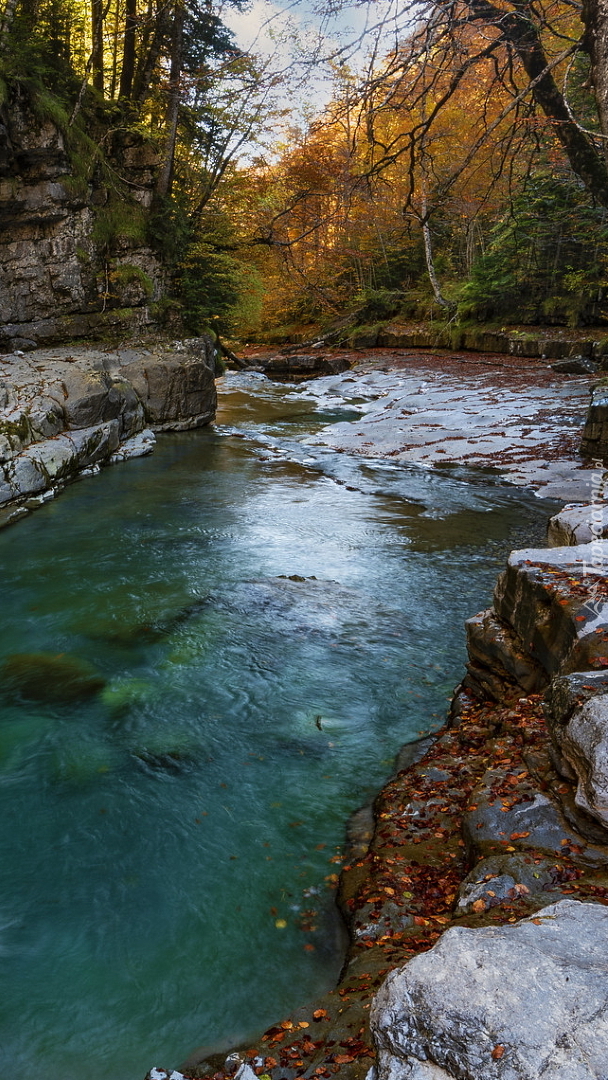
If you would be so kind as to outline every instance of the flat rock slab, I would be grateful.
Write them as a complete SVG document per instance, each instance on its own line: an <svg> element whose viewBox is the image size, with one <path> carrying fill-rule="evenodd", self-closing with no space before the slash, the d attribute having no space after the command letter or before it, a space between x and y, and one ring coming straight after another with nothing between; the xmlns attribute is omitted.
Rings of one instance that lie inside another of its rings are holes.
<svg viewBox="0 0 608 1080"><path fill-rule="evenodd" d="M585 467L578 455L581 432L588 406L592 376L565 377L552 371L547 363L518 357L474 356L460 353L400 351L382 353L379 349L371 362L359 363L347 377L328 377L315 382L310 394L331 401L357 399L365 413L357 423L337 423L315 435L310 443L373 457L389 457L407 463L434 466L459 464L494 468L514 484L532 487L544 496L578 502L588 502L592 494L594 469Z"/></svg>
<svg viewBox="0 0 608 1080"><path fill-rule="evenodd" d="M535 916L513 925L475 929L460 927L450 928L432 949L411 959L404 967L391 972L375 998L371 1013L371 1024L378 1051L378 1080L540 1080L604 1080L608 1072L608 909L600 905L565 900L537 911Z"/></svg>

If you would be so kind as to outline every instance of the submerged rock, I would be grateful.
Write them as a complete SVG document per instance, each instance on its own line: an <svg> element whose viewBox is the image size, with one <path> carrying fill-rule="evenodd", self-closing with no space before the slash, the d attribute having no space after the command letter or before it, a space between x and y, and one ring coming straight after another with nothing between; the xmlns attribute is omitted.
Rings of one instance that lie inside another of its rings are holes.
<svg viewBox="0 0 608 1080"><path fill-rule="evenodd" d="M411 959L404 967L391 972L375 998L370 1017L378 1053L377 1080L536 1080L543 1075L555 1080L599 1080L605 1076L608 1053L608 910L600 905L564 900L513 926L449 929L432 949Z"/></svg>
<svg viewBox="0 0 608 1080"><path fill-rule="evenodd" d="M8 656L0 667L0 691L11 697L15 696L46 703L67 703L85 699L96 695L104 688L106 680L91 664L79 658L63 654L39 653L20 653Z"/></svg>

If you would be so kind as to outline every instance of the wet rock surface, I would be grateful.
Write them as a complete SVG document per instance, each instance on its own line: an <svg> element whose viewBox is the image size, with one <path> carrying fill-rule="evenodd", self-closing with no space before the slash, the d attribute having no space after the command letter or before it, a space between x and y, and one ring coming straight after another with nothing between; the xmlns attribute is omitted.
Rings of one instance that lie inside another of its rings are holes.
<svg viewBox="0 0 608 1080"><path fill-rule="evenodd" d="M593 389L588 413L583 432L581 448L582 453L592 459L608 466L608 385L605 380Z"/></svg>
<svg viewBox="0 0 608 1080"><path fill-rule="evenodd" d="M209 423L215 415L216 400L213 347L207 338L189 342L136 348L86 349L80 347L7 354L0 358L0 524L6 524L54 494L69 480L108 463L151 452L154 445L154 430L179 430Z"/></svg>
<svg viewBox="0 0 608 1080"><path fill-rule="evenodd" d="M565 376L554 373L546 362L526 360L518 356L474 355L463 353L396 349L376 351L364 359L356 353L344 354L351 363L351 372L315 380L310 392L329 406L354 405L362 414L356 422L333 423L310 439L311 452L317 446L428 467L474 466L493 469L514 484L533 487L543 496L573 502L588 502L593 488L594 467L583 462L579 455L581 432L588 406L592 376ZM265 357L258 351L251 359L256 366Z"/></svg>
<svg viewBox="0 0 608 1080"><path fill-rule="evenodd" d="M269 377L283 380L302 379L336 374L346 371L351 367L352 361L347 355L329 354L320 352L305 354L292 354L286 352L275 356L259 358L254 369L261 371Z"/></svg>
<svg viewBox="0 0 608 1080"><path fill-rule="evenodd" d="M604 569L608 562L608 540L572 547L524 550L511 553L506 570L500 575L495 589L493 609L467 621L469 657L464 685L483 696L489 695L498 701L505 695L541 689L555 676L575 671L603 669L608 653L608 586Z"/></svg>
<svg viewBox="0 0 608 1080"><path fill-rule="evenodd" d="M451 928L433 948L389 976L374 1002L371 1023L378 1049L377 1075L382 1080L466 1077L517 1078L535 1080L543 1074L555 1080L597 1080L604 1075L608 1052L608 964L605 950L608 945L608 911L598 905L565 900L539 910L536 915L511 926L476 929Z"/></svg>

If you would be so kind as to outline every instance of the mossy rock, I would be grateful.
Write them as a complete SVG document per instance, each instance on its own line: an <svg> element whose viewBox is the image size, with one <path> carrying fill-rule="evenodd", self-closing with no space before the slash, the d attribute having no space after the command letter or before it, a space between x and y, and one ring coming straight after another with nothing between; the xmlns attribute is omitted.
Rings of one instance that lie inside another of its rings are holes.
<svg viewBox="0 0 608 1080"><path fill-rule="evenodd" d="M47 703L66 703L85 699L97 695L105 685L105 678L87 661L61 653L57 654L42 652L40 653L22 653L14 654L6 658L0 667L0 691L12 697L16 696L31 700Z"/></svg>
<svg viewBox="0 0 608 1080"><path fill-rule="evenodd" d="M56 783L78 788L86 786L103 775L111 771L114 761L114 756L110 747L95 743L84 743L76 746L72 745L56 748L51 755L50 770L51 779Z"/></svg>
<svg viewBox="0 0 608 1080"><path fill-rule="evenodd" d="M108 708L112 715L119 716L127 712L150 696L151 690L150 684L141 679L124 679L106 685L101 693L101 701Z"/></svg>
<svg viewBox="0 0 608 1080"><path fill-rule="evenodd" d="M142 733L131 744L128 748L131 754L140 762L149 768L177 772L183 771L192 765L200 754L200 744L189 731L174 731L168 725L166 730L161 728L154 728Z"/></svg>

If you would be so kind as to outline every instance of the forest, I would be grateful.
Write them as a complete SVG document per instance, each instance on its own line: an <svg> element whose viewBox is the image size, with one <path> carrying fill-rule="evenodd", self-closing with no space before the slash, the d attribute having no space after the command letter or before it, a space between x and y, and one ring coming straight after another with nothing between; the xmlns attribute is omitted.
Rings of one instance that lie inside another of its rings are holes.
<svg viewBox="0 0 608 1080"><path fill-rule="evenodd" d="M309 326L342 330L389 320L431 320L441 323L599 325L608 319L607 33L599 0L412 0L404 6L370 5L369 29L354 46L330 39L289 68L239 48L225 14L247 10L243 0L222 8L203 0L7 0L0 21L0 104L5 112L20 100L61 129L69 152L69 183L90 191L103 184L106 194L95 229L109 251L117 237L137 234L159 254L169 283L157 315L195 335L212 328L239 339L279 338ZM285 90L323 62L332 72L331 98L306 120L290 115ZM136 198L127 165L134 146L148 150L152 167L149 199Z"/></svg>

